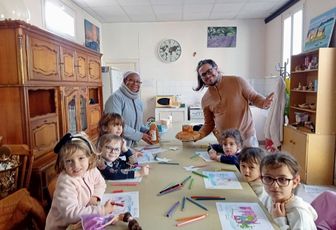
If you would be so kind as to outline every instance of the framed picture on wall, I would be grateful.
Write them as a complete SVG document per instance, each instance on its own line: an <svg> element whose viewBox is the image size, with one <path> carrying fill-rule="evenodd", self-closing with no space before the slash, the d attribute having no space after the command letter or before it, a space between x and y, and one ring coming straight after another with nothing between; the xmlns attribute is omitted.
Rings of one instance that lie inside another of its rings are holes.
<svg viewBox="0 0 336 230"><path fill-rule="evenodd" d="M237 27L208 27L207 36L207 46L208 48L227 47L236 47L236 45Z"/></svg>
<svg viewBox="0 0 336 230"><path fill-rule="evenodd" d="M308 31L306 36L305 39L304 51L307 51L323 47L329 47L330 42L332 35L334 31L336 14L336 8L334 8L330 10L312 19L311 19Z"/></svg>
<svg viewBox="0 0 336 230"><path fill-rule="evenodd" d="M85 46L98 52L100 51L100 38L99 27L93 24L89 21L85 19L84 19L85 37Z"/></svg>

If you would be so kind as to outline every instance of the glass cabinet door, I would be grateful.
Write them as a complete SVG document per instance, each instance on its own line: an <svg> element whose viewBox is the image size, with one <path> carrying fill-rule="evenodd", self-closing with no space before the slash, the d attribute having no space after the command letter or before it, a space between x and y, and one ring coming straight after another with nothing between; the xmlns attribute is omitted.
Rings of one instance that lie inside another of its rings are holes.
<svg viewBox="0 0 336 230"><path fill-rule="evenodd" d="M88 127L87 122L87 109L86 111L87 103L87 99L82 95L80 95L80 120L81 130L83 131L87 130Z"/></svg>
<svg viewBox="0 0 336 230"><path fill-rule="evenodd" d="M76 133L77 129L76 116L76 96L74 95L72 99L69 101L67 106L68 108L68 132L72 133Z"/></svg>

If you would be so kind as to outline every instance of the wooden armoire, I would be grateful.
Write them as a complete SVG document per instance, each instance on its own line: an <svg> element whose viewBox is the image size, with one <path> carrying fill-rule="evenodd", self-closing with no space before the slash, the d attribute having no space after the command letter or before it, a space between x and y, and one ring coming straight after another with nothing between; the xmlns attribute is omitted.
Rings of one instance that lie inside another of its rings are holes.
<svg viewBox="0 0 336 230"><path fill-rule="evenodd" d="M54 166L56 155L53 151L54 146L65 133L84 131L94 140L97 135L97 127L102 110L101 54L22 21L14 20L0 21L0 135L4 144L27 144L34 153L34 163L30 187L30 191L46 205L48 195L47 187L49 182L55 175Z"/></svg>

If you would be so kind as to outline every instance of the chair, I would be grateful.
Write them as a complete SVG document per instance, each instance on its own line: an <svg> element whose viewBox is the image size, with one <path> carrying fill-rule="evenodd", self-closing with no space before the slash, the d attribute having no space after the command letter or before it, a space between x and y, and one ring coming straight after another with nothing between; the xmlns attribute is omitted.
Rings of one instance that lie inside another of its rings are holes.
<svg viewBox="0 0 336 230"><path fill-rule="evenodd" d="M12 192L21 188L26 188L28 189L30 181L32 170L33 162L34 158L32 153L29 149L27 145L21 144L5 144L0 147L0 153L2 153L7 154L8 158L12 161L16 161L18 163L18 167L16 167L16 173L12 175L16 176L15 177L15 186L14 190L10 191Z"/></svg>
<svg viewBox="0 0 336 230"><path fill-rule="evenodd" d="M335 210L336 202L336 192L330 191L326 191L322 193L312 201L311 205L313 206L316 211L318 215L318 219L315 222L317 229L322 230L332 230L336 229L336 214Z"/></svg>

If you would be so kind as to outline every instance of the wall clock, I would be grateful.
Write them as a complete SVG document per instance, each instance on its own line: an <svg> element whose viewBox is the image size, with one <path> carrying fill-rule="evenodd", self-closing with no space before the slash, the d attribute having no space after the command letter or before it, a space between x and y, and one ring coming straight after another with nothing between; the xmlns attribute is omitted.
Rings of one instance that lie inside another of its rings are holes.
<svg viewBox="0 0 336 230"><path fill-rule="evenodd" d="M163 62L172 62L176 61L180 56L181 54L181 47L179 43L175 40L173 39L167 39L160 42L158 50L158 54L160 58Z"/></svg>

